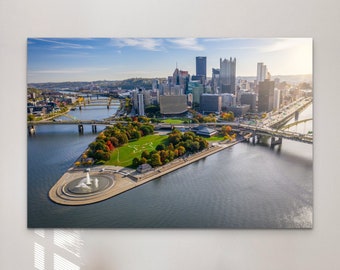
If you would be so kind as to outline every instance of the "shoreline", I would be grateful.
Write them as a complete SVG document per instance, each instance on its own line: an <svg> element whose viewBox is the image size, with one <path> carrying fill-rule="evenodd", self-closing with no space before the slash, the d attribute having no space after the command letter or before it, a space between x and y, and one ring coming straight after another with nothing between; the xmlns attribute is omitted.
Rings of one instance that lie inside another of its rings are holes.
<svg viewBox="0 0 340 270"><path fill-rule="evenodd" d="M86 174L84 168L70 167L53 186L48 193L50 200L58 204L65 205L74 206L91 204L106 200L135 188L174 171L193 163L199 160L242 142L242 139L227 143L215 143L207 149L184 158L178 158L169 163L159 167L154 168L148 172L142 173L138 173L134 170L129 168L110 165L101 165L92 167L89 173L90 176L103 176L112 177L114 180L114 184L107 189L100 192L80 195L74 194L71 196L66 192L64 191L64 187L71 182L78 179L84 178Z"/></svg>

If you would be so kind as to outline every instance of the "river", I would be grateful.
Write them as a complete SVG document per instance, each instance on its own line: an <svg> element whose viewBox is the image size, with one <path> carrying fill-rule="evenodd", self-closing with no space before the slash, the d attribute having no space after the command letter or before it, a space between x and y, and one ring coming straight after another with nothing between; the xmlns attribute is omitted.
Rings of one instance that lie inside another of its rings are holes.
<svg viewBox="0 0 340 270"><path fill-rule="evenodd" d="M272 149L265 144L253 144L241 143L236 145L125 193L102 202L81 206L64 206L53 203L48 197L48 191L81 154L87 146L97 136L91 132L91 126L85 126L84 135L79 135L77 126L55 125L53 126L37 126L35 136L28 136L28 219L27 224L29 228L312 228L313 220L313 168L312 145L287 140L283 140L282 146ZM105 105L101 107L86 107L81 110L71 111L71 115L79 119L101 119L112 115L118 109L114 106L108 110ZM300 113L299 119L312 118L312 106ZM312 130L312 122L308 122L299 127L307 132ZM104 127L98 127L99 132Z"/></svg>

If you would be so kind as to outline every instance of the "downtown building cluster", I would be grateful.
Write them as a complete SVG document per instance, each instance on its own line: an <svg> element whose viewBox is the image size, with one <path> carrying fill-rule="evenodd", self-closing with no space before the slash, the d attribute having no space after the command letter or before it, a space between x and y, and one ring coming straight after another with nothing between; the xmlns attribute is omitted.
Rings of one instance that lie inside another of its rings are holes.
<svg viewBox="0 0 340 270"><path fill-rule="evenodd" d="M220 58L220 64L219 68L212 68L211 78L207 76L207 57L203 56L196 56L196 74L190 75L188 71L181 70L176 67L172 75L164 80L154 79L151 90L143 89L135 89L132 93L133 106L137 115L144 115L146 107L152 105L159 105L160 109L160 113L164 116L178 116L186 114L191 108L204 114L227 112L233 112L235 116L239 116L249 113L263 113L279 109L281 105L284 105L284 92L277 87L280 83L279 79L271 80L271 75L268 70L267 66L262 63L257 63L257 73L255 79L251 81L247 80L237 79L236 74L236 58L224 59Z"/></svg>

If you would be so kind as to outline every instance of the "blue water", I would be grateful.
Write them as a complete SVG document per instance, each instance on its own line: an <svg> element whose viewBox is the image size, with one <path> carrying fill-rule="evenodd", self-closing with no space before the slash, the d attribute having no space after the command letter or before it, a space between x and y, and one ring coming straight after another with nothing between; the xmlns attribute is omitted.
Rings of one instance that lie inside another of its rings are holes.
<svg viewBox="0 0 340 270"><path fill-rule="evenodd" d="M313 174L312 145L285 140L281 148L272 149L266 145L241 143L199 161L123 194L95 204L82 206L63 206L51 202L48 197L48 191L79 156L96 135L91 133L91 126L85 128L85 135L79 135L76 126L61 126L38 126L36 135L28 137L28 227L41 228L63 227L68 228L311 228L313 217ZM71 112L77 117L83 119L98 119L107 117L114 113L115 108L108 110L103 107L91 107L81 111ZM311 114L311 108L305 112L305 115Z"/></svg>

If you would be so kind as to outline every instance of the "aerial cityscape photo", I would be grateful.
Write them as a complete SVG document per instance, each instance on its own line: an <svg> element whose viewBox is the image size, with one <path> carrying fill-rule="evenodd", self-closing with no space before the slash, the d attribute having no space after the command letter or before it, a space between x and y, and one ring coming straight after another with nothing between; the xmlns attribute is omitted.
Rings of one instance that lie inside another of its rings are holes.
<svg viewBox="0 0 340 270"><path fill-rule="evenodd" d="M27 45L27 228L225 228L248 229L312 229L313 222L313 40L309 38L27 38Z"/></svg>

